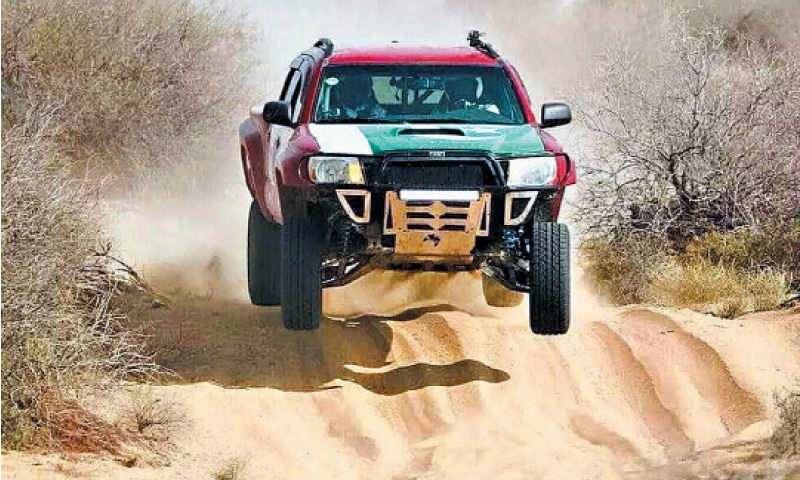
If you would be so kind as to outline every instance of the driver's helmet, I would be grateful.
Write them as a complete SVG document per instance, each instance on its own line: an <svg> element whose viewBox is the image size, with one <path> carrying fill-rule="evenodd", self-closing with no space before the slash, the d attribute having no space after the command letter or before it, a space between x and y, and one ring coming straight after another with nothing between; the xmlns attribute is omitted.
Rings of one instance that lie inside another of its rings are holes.
<svg viewBox="0 0 800 480"><path fill-rule="evenodd" d="M478 81L473 77L458 77L456 78L448 79L445 84L445 91L451 104L462 102L476 103L477 99Z"/></svg>
<svg viewBox="0 0 800 480"><path fill-rule="evenodd" d="M342 77L336 89L341 106L345 108L354 110L360 107L369 106L373 101L372 79L370 75L364 74Z"/></svg>

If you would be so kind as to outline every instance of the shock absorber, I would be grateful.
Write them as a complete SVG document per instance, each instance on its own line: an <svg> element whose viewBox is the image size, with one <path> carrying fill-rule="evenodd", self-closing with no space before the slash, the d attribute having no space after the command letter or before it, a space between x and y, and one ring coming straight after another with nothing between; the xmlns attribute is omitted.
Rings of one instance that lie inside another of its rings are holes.
<svg viewBox="0 0 800 480"><path fill-rule="evenodd" d="M504 227L502 234L502 238L504 250L508 252L513 252L517 250L519 245L519 236L517 230L513 228L509 227Z"/></svg>

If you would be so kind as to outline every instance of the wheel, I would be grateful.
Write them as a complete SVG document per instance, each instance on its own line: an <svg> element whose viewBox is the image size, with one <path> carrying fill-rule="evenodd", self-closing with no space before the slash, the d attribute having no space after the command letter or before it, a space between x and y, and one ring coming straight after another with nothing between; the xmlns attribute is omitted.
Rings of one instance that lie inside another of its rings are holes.
<svg viewBox="0 0 800 480"><path fill-rule="evenodd" d="M534 222L554 222L552 211L552 201L546 200L543 201L537 200L534 204L531 214L532 220Z"/></svg>
<svg viewBox="0 0 800 480"><path fill-rule="evenodd" d="M324 242L324 233L322 227L324 220L313 209L307 208L285 215L281 238L282 260L282 309L281 314L284 327L290 330L313 330L319 327L322 307L321 270Z"/></svg>
<svg viewBox="0 0 800 480"><path fill-rule="evenodd" d="M482 277L482 287L485 300L488 305L494 307L515 307L521 304L524 299L524 294L519 292L508 289L492 278L484 274Z"/></svg>
<svg viewBox="0 0 800 480"><path fill-rule="evenodd" d="M253 201L250 208L248 227L248 254L247 259L249 296L253 304L263 306L275 306L281 304L281 226L264 218L256 201Z"/></svg>
<svg viewBox="0 0 800 480"><path fill-rule="evenodd" d="M530 327L535 334L557 335L566 333L569 329L570 315L570 283L569 232L566 225L557 223L532 223L529 282L530 288L529 303Z"/></svg>

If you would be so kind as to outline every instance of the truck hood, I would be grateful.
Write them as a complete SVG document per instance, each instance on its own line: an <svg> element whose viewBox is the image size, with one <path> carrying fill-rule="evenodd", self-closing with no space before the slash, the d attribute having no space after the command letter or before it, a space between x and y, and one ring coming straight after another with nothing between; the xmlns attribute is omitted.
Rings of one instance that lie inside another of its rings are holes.
<svg viewBox="0 0 800 480"><path fill-rule="evenodd" d="M378 155L391 151L414 150L468 150L487 151L500 158L540 154L545 150L542 140L537 129L530 125L422 124L309 124L309 130L316 139L322 153L333 154L366 155Z"/></svg>

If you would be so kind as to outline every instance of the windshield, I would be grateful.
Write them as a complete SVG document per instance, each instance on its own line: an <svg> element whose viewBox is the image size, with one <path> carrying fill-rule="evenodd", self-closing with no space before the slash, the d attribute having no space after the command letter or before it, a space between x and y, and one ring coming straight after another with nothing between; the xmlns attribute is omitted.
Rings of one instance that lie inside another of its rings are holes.
<svg viewBox="0 0 800 480"><path fill-rule="evenodd" d="M518 100L502 67L423 65L385 65L381 66L345 65L326 67L323 71L315 109L314 121L319 123L451 123L500 124L523 124L524 119Z"/></svg>

